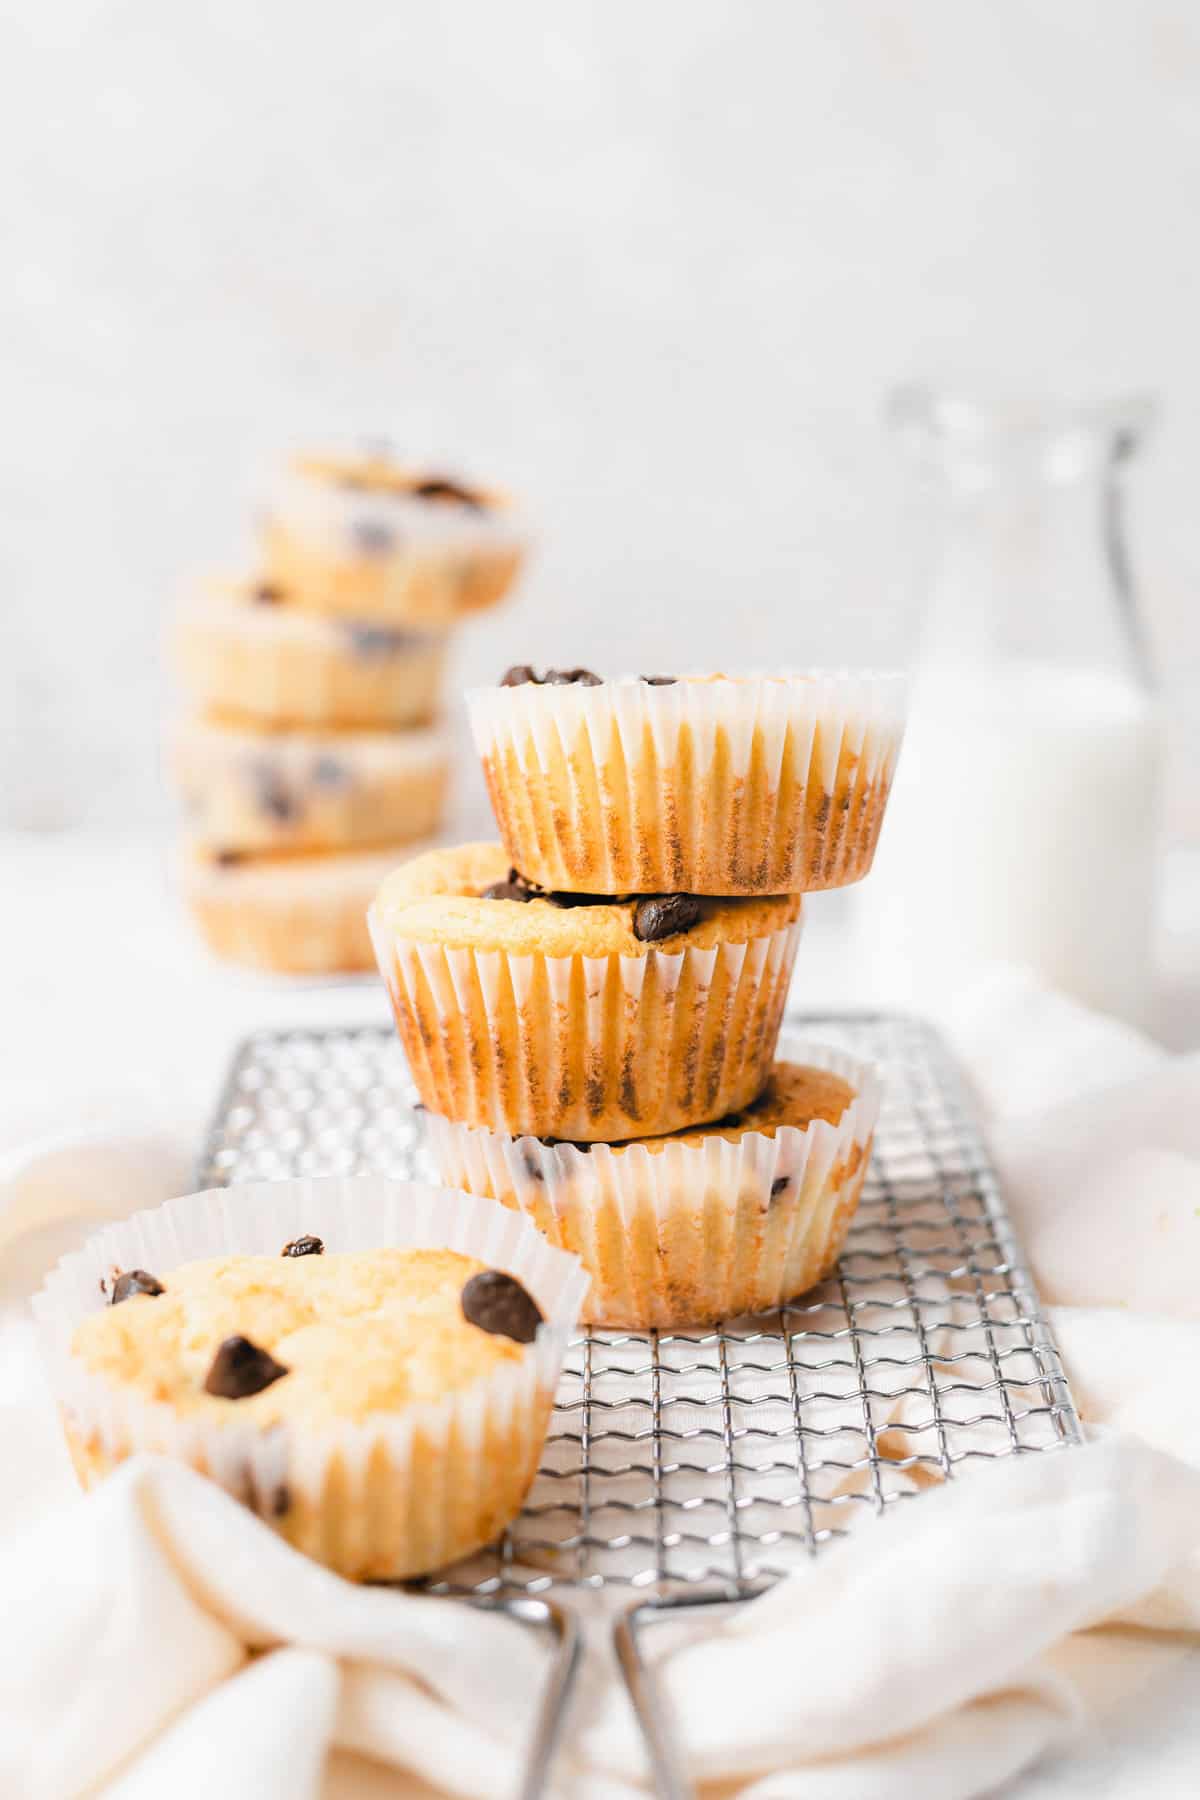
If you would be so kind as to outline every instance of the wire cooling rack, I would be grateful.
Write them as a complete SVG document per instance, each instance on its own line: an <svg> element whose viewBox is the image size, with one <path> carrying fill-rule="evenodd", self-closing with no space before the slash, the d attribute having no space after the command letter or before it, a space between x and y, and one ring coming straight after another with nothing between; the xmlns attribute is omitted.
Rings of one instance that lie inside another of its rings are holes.
<svg viewBox="0 0 1200 1800"><path fill-rule="evenodd" d="M791 1015L779 1054L796 1047L797 1034L881 1063L886 1081L883 1111L856 1221L834 1279L774 1313L690 1333L583 1332L571 1347L539 1473L522 1515L496 1547L432 1584L436 1592L534 1597L555 1588L694 1591L734 1598L752 1594L849 1529L863 1513L880 1514L975 1460L1054 1450L1080 1440L1078 1417L957 1073L934 1031L903 1015ZM413 1088L392 1030L373 1028L255 1034L239 1051L202 1157L200 1185L308 1174L426 1175Z"/></svg>

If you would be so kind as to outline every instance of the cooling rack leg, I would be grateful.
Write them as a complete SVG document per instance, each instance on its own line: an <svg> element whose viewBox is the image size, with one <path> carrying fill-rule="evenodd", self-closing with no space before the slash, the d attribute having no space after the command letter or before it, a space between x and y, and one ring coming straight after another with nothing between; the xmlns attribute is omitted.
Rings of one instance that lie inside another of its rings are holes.
<svg viewBox="0 0 1200 1800"><path fill-rule="evenodd" d="M548 1630L556 1641L552 1665L541 1698L526 1762L515 1800L540 1800L546 1791L549 1772L559 1742L582 1656L582 1637L577 1617L552 1601L524 1596L507 1596L487 1604L522 1622Z"/></svg>
<svg viewBox="0 0 1200 1800"><path fill-rule="evenodd" d="M655 1794L662 1800L694 1800L694 1794L662 1694L641 1652L636 1628L644 1616L662 1610L652 1604L639 1602L626 1609L615 1622L613 1634L614 1648L625 1685L640 1726L650 1760Z"/></svg>

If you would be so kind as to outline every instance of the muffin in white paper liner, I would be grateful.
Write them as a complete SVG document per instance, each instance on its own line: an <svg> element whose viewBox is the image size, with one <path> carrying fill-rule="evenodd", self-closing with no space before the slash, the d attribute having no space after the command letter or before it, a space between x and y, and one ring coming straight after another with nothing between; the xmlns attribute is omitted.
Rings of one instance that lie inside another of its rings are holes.
<svg viewBox="0 0 1200 1800"><path fill-rule="evenodd" d="M467 705L501 838L521 876L550 890L605 893L779 894L837 887L859 881L870 869L903 735L905 682L895 674L814 671L762 676L681 678L662 685L630 678L598 685L533 683L468 690Z"/></svg>
<svg viewBox="0 0 1200 1800"><path fill-rule="evenodd" d="M411 1071L423 1104L448 1118L505 1132L594 1140L656 1135L711 1120L747 1104L763 1088L772 1060L802 926L799 918L749 940L666 952L649 943L643 955L551 955L462 947L407 938L372 907L367 920Z"/></svg>
<svg viewBox="0 0 1200 1800"><path fill-rule="evenodd" d="M177 622L175 648L181 679L196 706L219 717L278 727L370 727L391 729L427 723L438 715L448 640L445 635L347 617L323 618L296 608L283 588L277 601L256 603L255 594L277 592L271 583L233 583L216 589L189 606Z"/></svg>
<svg viewBox="0 0 1200 1800"><path fill-rule="evenodd" d="M218 855L190 842L179 861L179 890L203 938L216 955L247 967L304 975L369 972L375 965L367 924L367 908L380 882L399 859L419 846L401 845L299 855Z"/></svg>
<svg viewBox="0 0 1200 1800"><path fill-rule="evenodd" d="M167 1454L204 1472L257 1512L294 1546L351 1578L399 1578L437 1569L490 1543L518 1512L536 1471L563 1359L588 1282L576 1258L553 1247L519 1214L465 1193L370 1176L253 1183L180 1198L106 1227L57 1265L32 1303L76 1470L87 1487L138 1450ZM85 1367L70 1348L80 1320L106 1303L100 1285L116 1268L149 1270L168 1283L173 1267L214 1256L279 1255L285 1243L314 1231L330 1252L400 1247L450 1249L514 1276L536 1300L544 1321L521 1357L441 1401L307 1430L299 1420L257 1429L233 1417L218 1425L181 1416L168 1402L151 1401Z"/></svg>
<svg viewBox="0 0 1200 1800"><path fill-rule="evenodd" d="M437 729L386 731L350 729L269 731L207 718L182 721L172 735L171 761L181 794L191 838L214 850L265 853L357 849L429 838L440 822L452 755L449 735Z"/></svg>
<svg viewBox="0 0 1200 1800"><path fill-rule="evenodd" d="M427 471L404 467L387 456L354 449L327 456L295 456L267 493L260 522L262 560L267 577L285 584L299 605L314 612L428 625L449 625L459 616L497 604L513 583L525 554L527 535L511 497L495 488L431 478Z"/></svg>
<svg viewBox="0 0 1200 1800"><path fill-rule="evenodd" d="M770 1132L749 1126L734 1140L711 1133L620 1145L547 1144L532 1136L511 1137L427 1113L424 1123L427 1146L441 1178L458 1187L499 1200L529 1217L553 1244L579 1255L592 1280L583 1314L593 1325L632 1329L680 1329L776 1307L825 1279L838 1258L857 1205L881 1101L879 1071L843 1052L794 1041L786 1034L779 1053L787 1062L830 1072L855 1093L836 1125L819 1118L804 1126L778 1125Z"/></svg>

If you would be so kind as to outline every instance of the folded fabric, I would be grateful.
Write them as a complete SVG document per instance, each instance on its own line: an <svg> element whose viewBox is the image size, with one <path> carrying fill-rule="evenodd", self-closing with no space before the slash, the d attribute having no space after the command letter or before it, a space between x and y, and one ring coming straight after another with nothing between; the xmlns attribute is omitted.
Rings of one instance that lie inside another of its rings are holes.
<svg viewBox="0 0 1200 1800"><path fill-rule="evenodd" d="M348 1584L301 1557L219 1490L182 1466L146 1457L130 1462L89 1499L46 1520L0 1555L6 1629L0 1641L0 1792L40 1800L79 1795L107 1782L113 1796L221 1794L223 1800L297 1800L319 1793L327 1756L338 1745L393 1764L451 1794L475 1797L515 1789L523 1747L546 1670L544 1648L523 1628L467 1604ZM1121 1618L1174 1631L1200 1630L1200 1520L1200 1473L1125 1437L1006 1463L932 1495L781 1585L667 1659L663 1678L696 1775L751 1795L981 1794L1074 1730L1087 1703L1045 1658L1070 1633ZM576 1732L557 1791L607 1800L640 1792L642 1752L623 1694L609 1681Z"/></svg>

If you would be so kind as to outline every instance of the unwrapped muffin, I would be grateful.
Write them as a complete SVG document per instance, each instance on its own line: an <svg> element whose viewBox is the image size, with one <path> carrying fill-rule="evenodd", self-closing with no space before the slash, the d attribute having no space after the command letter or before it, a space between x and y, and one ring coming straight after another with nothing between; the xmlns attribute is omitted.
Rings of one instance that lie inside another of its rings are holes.
<svg viewBox="0 0 1200 1800"><path fill-rule="evenodd" d="M652 1135L711 1120L748 1103L761 1090L769 1071L798 941L800 904L797 897L722 900L677 894L627 900L537 894L514 873L499 845L475 844L430 853L400 867L385 881L370 910L370 930L415 1082L426 1105L454 1120L509 1132L595 1140Z"/></svg>

